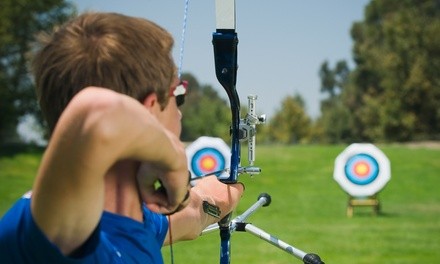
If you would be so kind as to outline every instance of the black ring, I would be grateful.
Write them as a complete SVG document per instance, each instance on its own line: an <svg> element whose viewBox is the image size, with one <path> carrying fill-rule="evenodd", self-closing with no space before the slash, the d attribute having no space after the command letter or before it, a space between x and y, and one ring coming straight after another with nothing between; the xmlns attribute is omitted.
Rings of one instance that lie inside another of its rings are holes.
<svg viewBox="0 0 440 264"><path fill-rule="evenodd" d="M182 203L186 201L188 198L189 200L190 194L190 190L188 190L182 202Z"/></svg>

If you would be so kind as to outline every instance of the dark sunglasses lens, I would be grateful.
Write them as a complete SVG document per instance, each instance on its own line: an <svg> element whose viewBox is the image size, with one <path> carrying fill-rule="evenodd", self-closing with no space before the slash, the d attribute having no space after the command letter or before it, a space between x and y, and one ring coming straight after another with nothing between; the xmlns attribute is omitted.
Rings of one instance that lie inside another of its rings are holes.
<svg viewBox="0 0 440 264"><path fill-rule="evenodd" d="M185 99L185 95L179 95L175 97L177 106L180 106L184 104Z"/></svg>

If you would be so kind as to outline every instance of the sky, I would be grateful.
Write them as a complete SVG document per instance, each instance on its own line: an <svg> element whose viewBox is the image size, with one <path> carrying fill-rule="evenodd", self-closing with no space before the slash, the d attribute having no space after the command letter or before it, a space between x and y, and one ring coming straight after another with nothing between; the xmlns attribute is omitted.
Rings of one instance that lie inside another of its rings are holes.
<svg viewBox="0 0 440 264"><path fill-rule="evenodd" d="M236 29L239 41L238 48L238 67L236 88L242 105L247 105L247 96L251 94L258 96L256 106L258 114L266 114L269 119L278 110L283 99L289 95L301 94L306 104L306 112L313 118L320 116L320 101L326 96L320 92L319 67L327 60L332 68L338 60L346 60L353 68L352 55L352 42L349 31L354 21L363 21L364 9L370 0L311 0L307 1L289 0L254 0L250 1L236 0ZM227 98L226 93L218 82L215 75L212 41L212 33L216 30L215 0L189 0L182 66L182 72L192 73L201 84L213 86L223 98ZM127 15L146 18L155 22L170 32L175 40L173 55L178 66L179 62L185 6L185 0L71 0L77 5L79 12L90 11L118 12Z"/></svg>

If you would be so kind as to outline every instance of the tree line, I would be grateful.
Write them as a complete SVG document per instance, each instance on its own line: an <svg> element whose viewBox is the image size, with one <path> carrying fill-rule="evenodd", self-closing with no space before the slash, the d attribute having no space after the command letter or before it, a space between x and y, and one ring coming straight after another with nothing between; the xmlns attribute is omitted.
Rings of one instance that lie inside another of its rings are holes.
<svg viewBox="0 0 440 264"><path fill-rule="evenodd" d="M33 44L37 33L49 30L55 26L65 21L70 17L76 14L76 9L71 3L63 0L49 0L43 1L23 0L19 1L9 0L1 0L0 5L0 143L15 141L19 140L16 130L18 124L27 116L32 116L38 119L38 123L43 124L40 116L33 83L28 66L29 56L33 48Z"/></svg>
<svg viewBox="0 0 440 264"><path fill-rule="evenodd" d="M363 20L353 24L350 32L353 42L352 54L355 65L351 70L346 61L341 60L332 65L325 60L317 71L321 81L320 91L327 97L321 101L321 114L316 120L312 120L305 111L306 106L300 94L293 94L280 99L280 107L266 124L258 127L258 141L268 143L296 144L301 143L382 142L387 141L440 140L440 2L436 0L373 0L366 6ZM33 84L27 66L27 58L32 49L32 43L37 32L46 30L76 14L76 8L64 0L38 1L24 0L19 3L11 0L2 0L0 11L0 143L19 140L16 131L17 124L26 116L34 116L44 131L44 124L41 120L34 93ZM212 86L199 83L191 73L185 73L182 78L189 80L189 92L182 110L182 140L191 141L202 135L214 136L229 140L230 111L228 102L222 98ZM246 107L242 107L242 114L246 112Z"/></svg>
<svg viewBox="0 0 440 264"><path fill-rule="evenodd" d="M440 138L440 0L382 0L372 1L366 6L364 20L353 24L351 34L354 43L353 50L353 58L356 64L354 69L349 69L345 61L340 61L332 68L327 61L323 63L320 70L321 84L321 91L329 96L321 104L322 115L318 122L330 142L349 141L404 141Z"/></svg>

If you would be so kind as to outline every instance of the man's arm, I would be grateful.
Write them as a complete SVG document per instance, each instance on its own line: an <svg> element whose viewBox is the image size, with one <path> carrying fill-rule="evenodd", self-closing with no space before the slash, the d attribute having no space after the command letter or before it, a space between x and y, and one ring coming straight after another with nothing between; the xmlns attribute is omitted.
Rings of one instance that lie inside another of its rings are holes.
<svg viewBox="0 0 440 264"><path fill-rule="evenodd" d="M198 180L197 184L191 189L189 205L181 211L169 216L172 234L172 243L185 240L191 240L197 238L207 226L217 222L235 209L239 202L244 190L244 186L240 183L234 184L227 184L221 183L214 175ZM213 205L218 206L221 212L219 219L209 215L203 211L203 201L206 201ZM170 242L169 230L163 244L167 246Z"/></svg>
<svg viewBox="0 0 440 264"><path fill-rule="evenodd" d="M127 96L116 93L107 89L97 88L86 88L74 97L61 116L45 152L34 184L31 208L35 221L51 242L57 245L64 254L70 254L86 241L98 224L104 205L104 176L109 168L116 162L123 159L132 159L150 162L164 168L165 173L160 177L167 189L167 202L160 210L167 211L173 211L183 199L187 191L187 172L186 157L183 145L170 133L137 101Z"/></svg>

